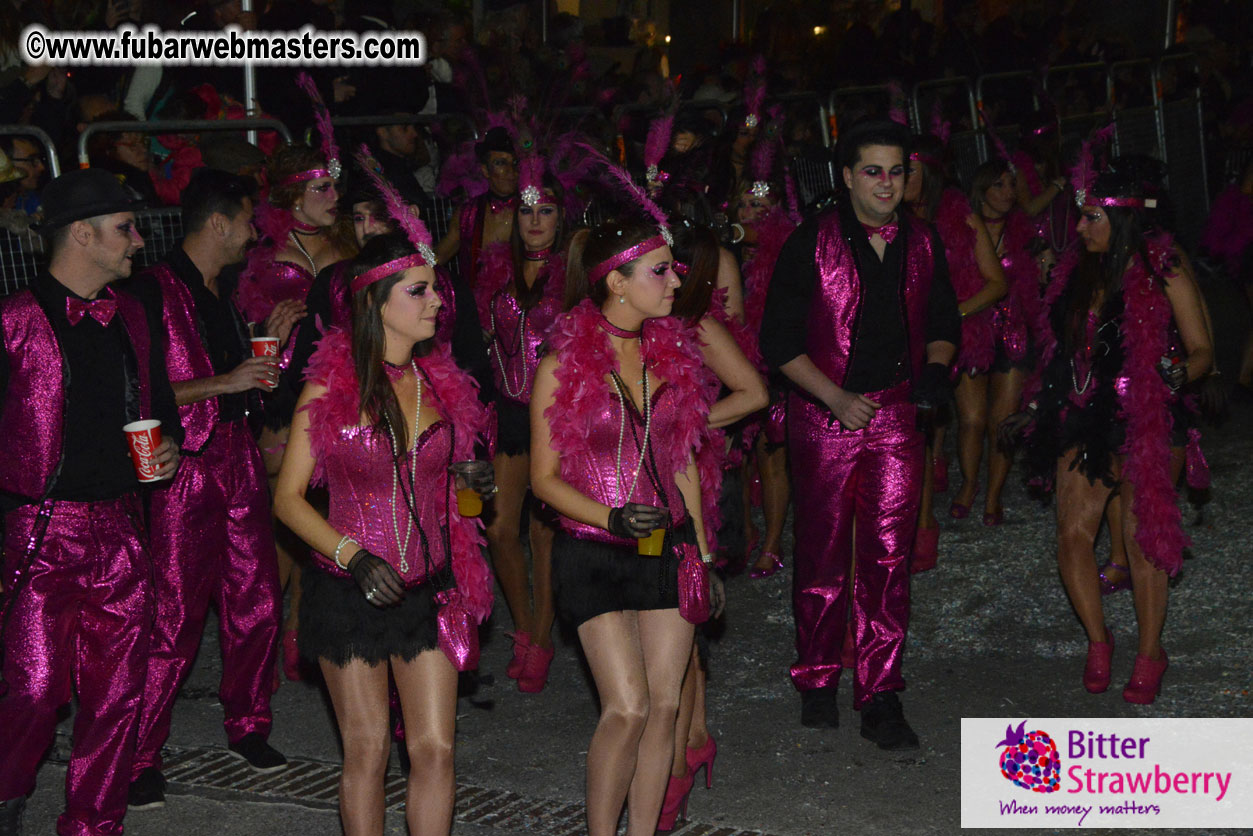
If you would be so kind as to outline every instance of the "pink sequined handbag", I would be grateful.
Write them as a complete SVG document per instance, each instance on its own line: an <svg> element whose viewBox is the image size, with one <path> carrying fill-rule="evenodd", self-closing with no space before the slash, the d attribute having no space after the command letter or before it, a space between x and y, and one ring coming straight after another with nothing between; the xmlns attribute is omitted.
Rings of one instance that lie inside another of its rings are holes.
<svg viewBox="0 0 1253 836"><path fill-rule="evenodd" d="M464 603L456 587L440 591L435 596L435 600L440 606L437 619L438 645L459 673L478 668L480 656L479 640L477 626Z"/></svg>
<svg viewBox="0 0 1253 836"><path fill-rule="evenodd" d="M675 551L679 559L677 579L680 615L690 623L701 624L708 620L711 614L711 600L710 585L707 565L700 559L698 546L688 543L682 543L675 546Z"/></svg>

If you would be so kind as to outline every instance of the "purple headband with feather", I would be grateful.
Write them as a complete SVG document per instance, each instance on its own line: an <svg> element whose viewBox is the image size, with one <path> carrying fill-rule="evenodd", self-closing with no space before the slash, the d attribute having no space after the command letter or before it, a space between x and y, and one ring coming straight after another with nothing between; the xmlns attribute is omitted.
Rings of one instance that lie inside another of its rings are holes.
<svg viewBox="0 0 1253 836"><path fill-rule="evenodd" d="M326 177L338 179L342 170L329 113L315 83L307 73L301 72L297 77L297 83L309 96L314 109L315 123L322 140L321 151L327 161L327 167L308 170L291 175L283 180L280 186L287 186L296 183Z"/></svg>
<svg viewBox="0 0 1253 836"><path fill-rule="evenodd" d="M432 236L423 221L411 211L394 185L382 176L380 164L372 158L368 146L362 143L355 157L359 166L369 177L381 196L390 216L404 232L417 252L385 263L369 270L352 279L351 288L354 293L374 282L403 269L415 266L429 265L433 268L436 264L436 257L432 245Z"/></svg>

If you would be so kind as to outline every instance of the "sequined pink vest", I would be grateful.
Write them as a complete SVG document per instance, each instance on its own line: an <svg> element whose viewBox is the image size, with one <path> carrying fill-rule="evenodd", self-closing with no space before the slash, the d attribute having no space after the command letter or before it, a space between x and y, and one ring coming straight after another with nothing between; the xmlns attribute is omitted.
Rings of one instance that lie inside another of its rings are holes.
<svg viewBox="0 0 1253 836"><path fill-rule="evenodd" d="M854 342L860 315L862 287L852 250L841 229L839 212L831 211L821 219L817 236L816 263L818 271L818 287L812 297L807 325L806 354L829 379L841 385L845 382L856 348ZM931 237L926 226L910 218L902 218L901 225L906 237L904 279L901 291L908 342L908 353L913 377L918 378L925 361L925 335L929 294L934 270L934 257ZM858 228L853 234L864 234Z"/></svg>
<svg viewBox="0 0 1253 836"><path fill-rule="evenodd" d="M0 321L9 367L9 378L0 411L0 437L4 438L6 454L0 457L0 490L36 501L46 497L59 473L63 451L63 415L69 371L49 319L32 292L25 289L0 300ZM140 416L151 417L150 369L150 341L146 317L142 304L132 297L116 292L117 310L133 348L138 370Z"/></svg>
<svg viewBox="0 0 1253 836"><path fill-rule="evenodd" d="M196 312L194 299L182 279L166 264L161 263L138 277L140 281L157 281L161 290L164 322L167 336L166 361L170 381L174 383L211 377L215 374ZM178 409L184 432L183 450L199 453L208 442L218 418L219 406L217 397L211 397L190 404L180 405Z"/></svg>

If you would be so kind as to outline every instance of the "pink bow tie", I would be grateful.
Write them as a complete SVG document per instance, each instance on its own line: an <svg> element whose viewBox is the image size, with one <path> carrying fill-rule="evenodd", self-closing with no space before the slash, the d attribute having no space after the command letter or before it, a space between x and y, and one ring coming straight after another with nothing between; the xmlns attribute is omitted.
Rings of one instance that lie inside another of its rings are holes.
<svg viewBox="0 0 1253 836"><path fill-rule="evenodd" d="M862 224L868 236L872 236L877 234L888 244L892 243L899 230L899 222L892 222L878 227Z"/></svg>
<svg viewBox="0 0 1253 836"><path fill-rule="evenodd" d="M66 306L66 315L71 327L80 323L85 315L89 315L103 326L107 326L116 312L117 304L115 300L109 299L97 299L84 301L73 297L67 297Z"/></svg>

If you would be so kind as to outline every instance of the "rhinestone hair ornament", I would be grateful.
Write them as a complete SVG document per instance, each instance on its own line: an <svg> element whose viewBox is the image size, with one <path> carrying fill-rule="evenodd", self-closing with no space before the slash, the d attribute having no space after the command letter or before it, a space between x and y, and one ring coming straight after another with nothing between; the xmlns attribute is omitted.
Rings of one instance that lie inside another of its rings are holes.
<svg viewBox="0 0 1253 836"><path fill-rule="evenodd" d="M311 77L302 71L297 77L297 82L310 98L313 107L316 126L321 137L320 149L327 162L326 168L317 168L295 173L284 179L280 185L284 187L295 183L327 177L338 180L342 172L342 167L338 158L339 154L335 141L330 115L316 86Z"/></svg>

